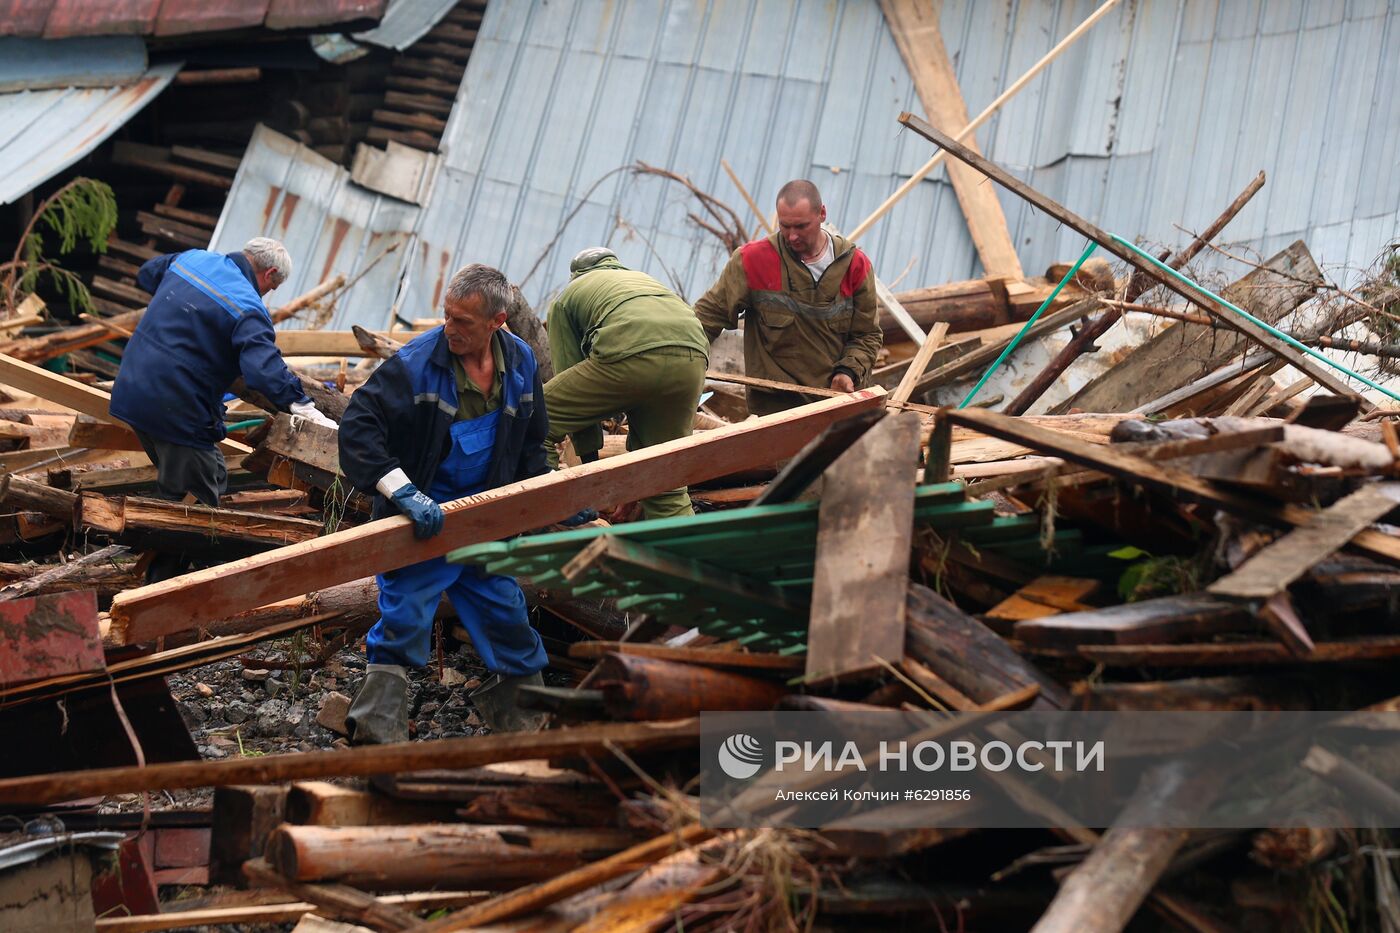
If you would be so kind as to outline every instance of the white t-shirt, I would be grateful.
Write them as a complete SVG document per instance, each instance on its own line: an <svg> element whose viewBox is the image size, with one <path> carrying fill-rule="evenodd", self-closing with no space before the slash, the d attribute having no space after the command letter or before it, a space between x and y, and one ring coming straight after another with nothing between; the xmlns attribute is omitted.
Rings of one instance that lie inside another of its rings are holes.
<svg viewBox="0 0 1400 933"><path fill-rule="evenodd" d="M834 260L834 245L830 235L824 233L825 241L825 247L822 253L813 261L802 261L812 274L814 281L818 281L822 275Z"/></svg>

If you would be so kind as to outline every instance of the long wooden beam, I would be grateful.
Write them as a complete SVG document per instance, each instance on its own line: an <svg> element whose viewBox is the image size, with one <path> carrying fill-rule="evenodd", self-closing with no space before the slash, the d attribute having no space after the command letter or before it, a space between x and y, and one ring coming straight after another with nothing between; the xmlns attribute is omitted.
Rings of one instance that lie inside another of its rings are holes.
<svg viewBox="0 0 1400 933"><path fill-rule="evenodd" d="M40 398L111 423L124 424L110 414L110 394L12 357L0 354L0 383L28 392ZM226 439L218 446L227 454L247 454L252 452L252 447Z"/></svg>
<svg viewBox="0 0 1400 933"><path fill-rule="evenodd" d="M905 112L898 118L899 122L944 149L950 155L971 166L1061 223L1099 244L1104 249L1187 300L1205 309L1217 319L1262 345L1335 394L1343 396L1354 396L1359 394L1330 369L1319 364L1258 324L1239 316L1219 302L1182 284L1115 240L1105 231L1011 175L1006 170L933 127L915 115Z"/></svg>
<svg viewBox="0 0 1400 933"><path fill-rule="evenodd" d="M678 487L773 463L792 455L830 423L884 404L885 391L872 388L573 468L547 474L446 504L443 532L427 540L415 540L410 519L397 516L125 592L116 598L111 609L111 638L129 644L193 628L205 622L229 617L274 601L434 558L470 544L501 539L563 519L586 507L610 507Z"/></svg>
<svg viewBox="0 0 1400 933"><path fill-rule="evenodd" d="M360 747L352 749L201 761L189 761L95 769L0 779L0 805L45 804L88 797L164 789L256 784L339 776L357 776L437 769L463 769L510 761L607 753L609 744L630 751L655 751L691 747L699 741L698 719L691 718L663 722L594 724L527 735L505 734Z"/></svg>
<svg viewBox="0 0 1400 933"><path fill-rule="evenodd" d="M1233 492L1182 470L1114 449L1114 445L1095 445L1017 417L975 409L944 409L943 414L951 423L971 428L985 435L1007 440L1167 493L1208 504L1259 523L1284 528L1304 526L1316 521L1318 511L1295 505L1276 505L1261 499ZM1349 542L1350 550L1392 565L1400 565L1400 538L1370 529L1358 532Z"/></svg>
<svg viewBox="0 0 1400 933"><path fill-rule="evenodd" d="M362 357L377 356L364 348L353 331L296 330L277 330L276 341L278 348L284 356L333 356ZM397 331L374 334L370 332L373 336L400 342L406 342L426 331Z"/></svg>
<svg viewBox="0 0 1400 933"><path fill-rule="evenodd" d="M938 8L925 0L881 0L880 6L927 116L938 125L953 130L959 130L970 122L965 101L943 39ZM1023 274L1001 205L994 190L983 184L978 173L965 164L948 164L948 173L975 248L987 275L1021 278ZM965 141L969 149L977 150L975 135L967 135Z"/></svg>

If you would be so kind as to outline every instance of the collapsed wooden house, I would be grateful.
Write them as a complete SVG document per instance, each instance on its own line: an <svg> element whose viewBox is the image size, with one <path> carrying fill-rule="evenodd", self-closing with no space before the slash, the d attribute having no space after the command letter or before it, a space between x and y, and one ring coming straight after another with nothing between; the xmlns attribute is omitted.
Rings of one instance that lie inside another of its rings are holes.
<svg viewBox="0 0 1400 933"><path fill-rule="evenodd" d="M975 806L947 805L942 826L893 805L818 830L718 828L699 818L700 714L727 711L922 712L931 724L1014 711L1400 710L1393 673L1400 646L1400 436L1383 367L1357 373L1355 360L1400 357L1384 321L1400 312L1395 265L1350 290L1330 284L1305 240L1279 240L1224 289L1203 290L1195 266L1265 185L1262 172L1182 247L1155 260L940 128L976 126L1082 34L1076 28L978 118L969 121L947 51L918 4L883 3L880 15L933 126L904 113L905 134L945 158L982 276L881 295L886 352L869 388L851 394L801 387L813 402L779 415L749 418L743 387L783 388L715 363L691 438L627 453L625 423L613 423L601 458L448 505L443 535L419 542L404 517L370 522L367 492L346 488L333 431L291 419L240 385L224 450L232 489L216 508L154 498L155 472L130 429L111 418L106 390L144 306L135 267L160 250L228 245L276 228L314 243L277 338L322 414L339 421L357 384L431 313L462 241L433 218L452 204L429 186L482 197L452 151L448 114L478 25L507 49L511 21L488 30L480 4L459 3L403 54L374 54L361 68L297 81L287 121L258 128L254 105L223 127L175 122L167 151L119 142L99 158L172 181L152 211L133 213L88 274L95 314L78 320L33 298L0 323L0 549L0 733L14 752L0 768L0 808L28 830L0 841L0 854L54 835L20 889L60 891L66 921L117 932L268 923L301 930L930 928L1065 930L1375 927L1400 924L1393 844L1384 827L1190 830L1068 821L1010 781L1006 799L1048 817L1049 830L980 830ZM525 692L551 726L531 735L486 735L465 696L479 665L444 605L433 664L415 675L414 743L348 749L343 724L364 634L377 618L375 574L437 555L520 578L550 657L548 684ZM1118 263L1047 263L1044 277L1023 271L993 185ZM1381 815L1400 812L1393 771L1314 747L1300 766ZM605 511L687 484L699 515L565 529L555 524L587 507ZM358 141L402 143L432 156L415 183L345 165ZM143 586L146 555L171 547L198 555L201 570ZM522 295L509 324L544 356L548 337ZM1112 349L1095 343L1124 321L1156 321L1155 333ZM1207 781L1144 786L1144 798L1209 798ZM265 77L214 70L183 88ZM335 215L328 190L367 215L358 225ZM76 867L39 874L56 850Z"/></svg>

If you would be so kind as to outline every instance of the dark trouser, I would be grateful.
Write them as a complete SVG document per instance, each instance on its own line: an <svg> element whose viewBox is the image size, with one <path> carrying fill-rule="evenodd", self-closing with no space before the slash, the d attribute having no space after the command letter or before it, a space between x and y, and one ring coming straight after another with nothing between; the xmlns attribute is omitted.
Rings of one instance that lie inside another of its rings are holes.
<svg viewBox="0 0 1400 933"><path fill-rule="evenodd" d="M137 436L158 472L157 493L159 498L180 502L188 495L206 506L217 506L227 486L227 467L222 453L215 448L192 448L163 441L138 430ZM184 574L192 564L183 552L157 554L148 568L146 579L149 584Z"/></svg>

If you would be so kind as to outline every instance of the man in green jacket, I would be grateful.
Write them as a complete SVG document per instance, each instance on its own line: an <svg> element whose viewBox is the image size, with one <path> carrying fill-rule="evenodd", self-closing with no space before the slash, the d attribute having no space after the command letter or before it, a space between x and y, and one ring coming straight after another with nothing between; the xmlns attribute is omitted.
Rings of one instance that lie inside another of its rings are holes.
<svg viewBox="0 0 1400 933"><path fill-rule="evenodd" d="M867 256L847 240L822 229L827 214L819 192L809 180L793 180L784 185L777 198L778 234L746 244L733 254L716 284L696 303L695 312L711 341L723 330L737 327L740 312L744 313L745 374L764 379L849 392L866 384L882 343L872 264ZM769 414L814 400L795 392L762 390L747 388L748 408L754 414Z"/></svg>
<svg viewBox="0 0 1400 933"><path fill-rule="evenodd" d="M653 277L625 268L610 249L595 247L580 252L570 264L571 281L552 304L546 320L555 376L543 386L550 427L545 450L551 466L557 466L557 444L567 435L572 436L575 450L585 462L594 459L602 446L601 420L623 411L627 418L629 451L691 435L708 361L708 340L688 305ZM642 503L646 519L694 514L686 488L653 496Z"/></svg>

